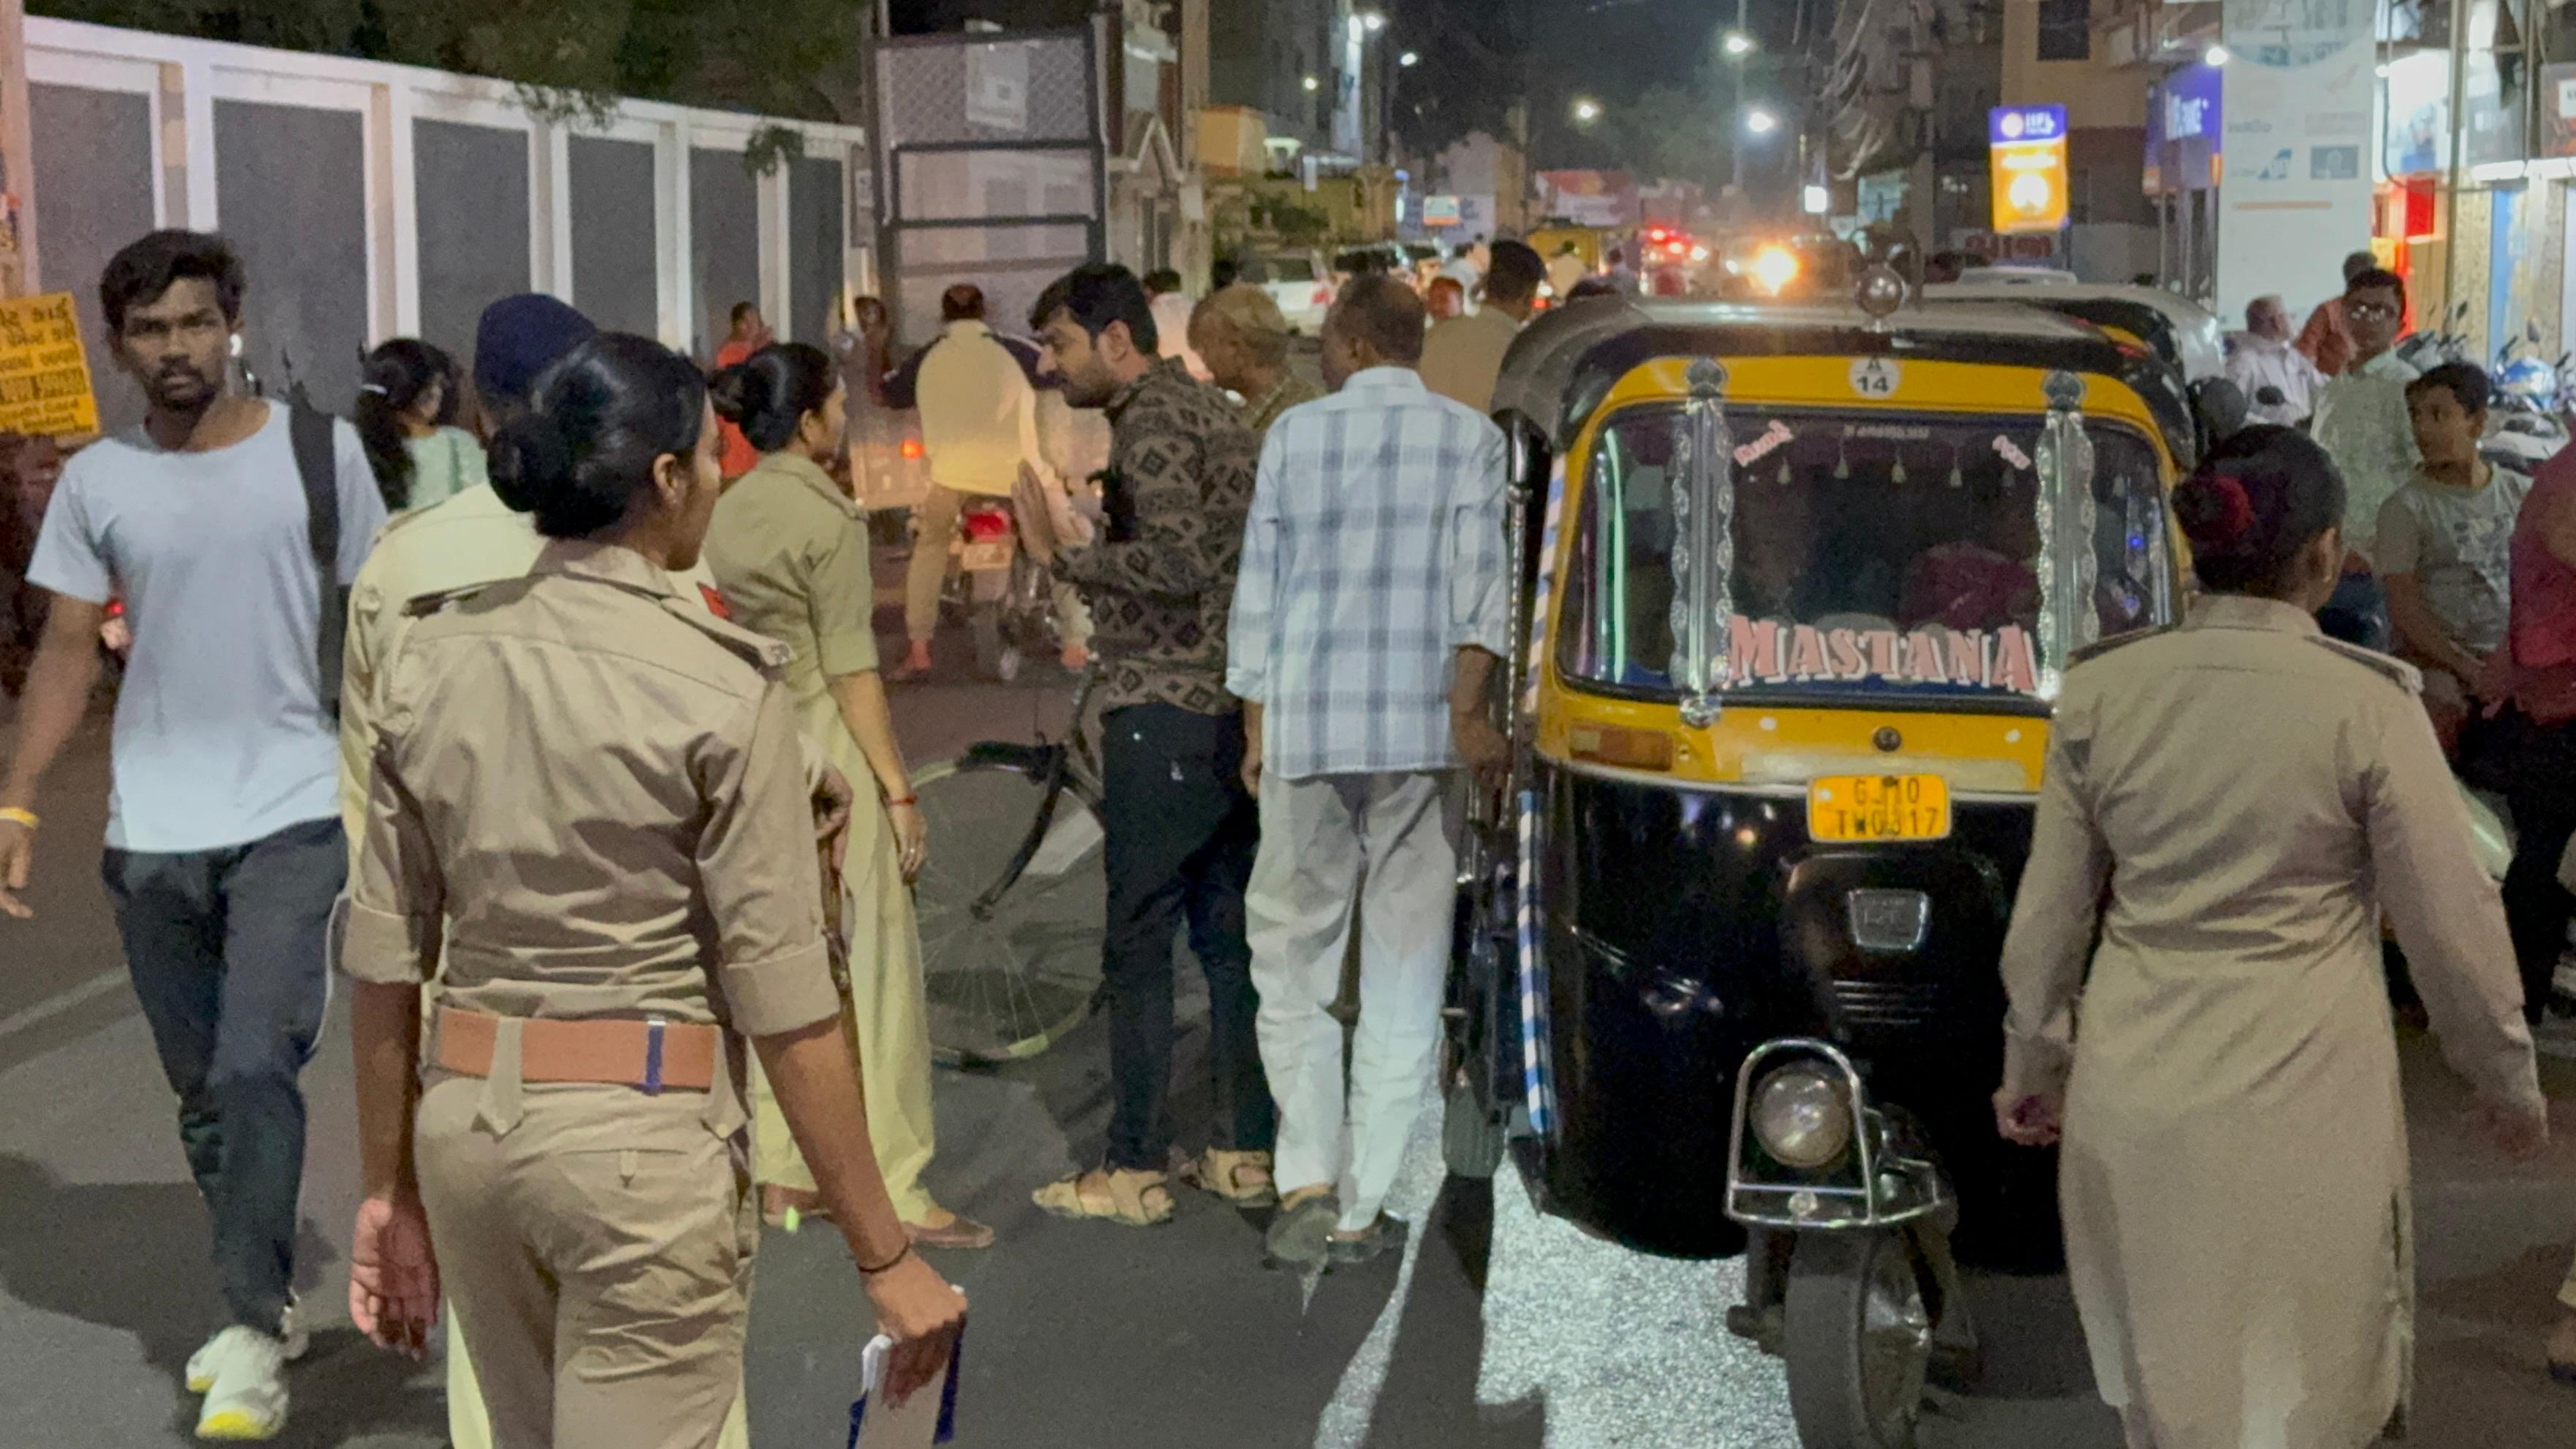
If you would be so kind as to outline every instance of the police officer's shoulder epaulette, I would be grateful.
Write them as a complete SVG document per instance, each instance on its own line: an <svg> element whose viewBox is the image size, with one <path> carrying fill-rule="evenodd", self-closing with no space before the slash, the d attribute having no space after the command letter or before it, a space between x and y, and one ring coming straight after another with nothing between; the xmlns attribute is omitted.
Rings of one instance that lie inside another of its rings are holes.
<svg viewBox="0 0 2576 1449"><path fill-rule="evenodd" d="M665 612L697 629L746 662L774 677L782 674L792 657L792 651L785 644L743 628L717 616L700 604L672 594L662 602Z"/></svg>
<svg viewBox="0 0 2576 1449"><path fill-rule="evenodd" d="M2398 686L2411 696L2420 694L2423 686L2422 673L2418 667L2398 658L2354 644L2323 635L2316 635L2314 642L2342 656L2365 666Z"/></svg>
<svg viewBox="0 0 2576 1449"><path fill-rule="evenodd" d="M425 618L439 613L454 604L470 598L509 580L487 580L411 597L403 606L404 616L415 619Z"/></svg>
<svg viewBox="0 0 2576 1449"><path fill-rule="evenodd" d="M2133 644L2173 632L2179 625L2168 624L2120 633L2075 650L2070 659L2070 665L2081 665Z"/></svg>
<svg viewBox="0 0 2576 1449"><path fill-rule="evenodd" d="M380 546L384 540L411 526L432 511L429 507L402 510L390 516L376 531L374 543Z"/></svg>

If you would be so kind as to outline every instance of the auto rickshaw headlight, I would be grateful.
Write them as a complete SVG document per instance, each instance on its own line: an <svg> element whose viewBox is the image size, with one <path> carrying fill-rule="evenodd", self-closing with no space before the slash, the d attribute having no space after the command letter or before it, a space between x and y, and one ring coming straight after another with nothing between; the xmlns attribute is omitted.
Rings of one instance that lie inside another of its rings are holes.
<svg viewBox="0 0 2576 1449"><path fill-rule="evenodd" d="M1853 1134L1852 1114L1842 1086L1824 1073L1809 1066L1789 1066L1771 1073L1757 1086L1749 1119L1764 1150L1787 1167L1813 1169L1833 1164L1850 1148Z"/></svg>

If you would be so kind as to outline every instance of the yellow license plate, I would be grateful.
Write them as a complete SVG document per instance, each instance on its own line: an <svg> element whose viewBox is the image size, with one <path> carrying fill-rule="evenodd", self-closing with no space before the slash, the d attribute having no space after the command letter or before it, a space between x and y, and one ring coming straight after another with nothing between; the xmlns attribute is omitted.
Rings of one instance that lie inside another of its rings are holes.
<svg viewBox="0 0 2576 1449"><path fill-rule="evenodd" d="M1950 798L1946 780L1938 775L1831 776L1812 781L1809 788L1809 828L1811 839L1822 842L1920 841L1944 839L1952 832Z"/></svg>
<svg viewBox="0 0 2576 1449"><path fill-rule="evenodd" d="M1008 538L964 544L962 551L961 567L967 572L978 572L1006 568L1010 565L1013 555L1013 542Z"/></svg>

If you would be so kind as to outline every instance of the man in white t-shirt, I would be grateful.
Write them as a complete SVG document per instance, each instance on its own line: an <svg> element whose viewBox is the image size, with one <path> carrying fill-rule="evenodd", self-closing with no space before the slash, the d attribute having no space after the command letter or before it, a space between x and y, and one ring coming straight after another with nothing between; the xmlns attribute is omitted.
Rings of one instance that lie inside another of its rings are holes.
<svg viewBox="0 0 2576 1449"><path fill-rule="evenodd" d="M332 578L319 577L288 408L231 391L227 377L245 279L238 258L219 236L165 230L128 246L110 261L99 286L115 361L148 395L143 426L87 448L68 463L38 541L28 578L53 596L46 632L28 679L16 751L0 789L0 913L21 918L37 837L40 782L81 721L98 666L96 642L109 598L122 597L134 640L115 715L105 876L134 987L177 1102L182 1145L211 1217L213 1257L230 1322L188 1361L188 1386L205 1395L197 1432L207 1438L272 1438L287 1416L284 1362L302 1348L290 1294L307 1116L297 1079L321 1027L327 997L326 928L347 867L336 793L337 745L319 657L326 598L334 609L386 516L363 447L347 422L329 425L339 538Z"/></svg>

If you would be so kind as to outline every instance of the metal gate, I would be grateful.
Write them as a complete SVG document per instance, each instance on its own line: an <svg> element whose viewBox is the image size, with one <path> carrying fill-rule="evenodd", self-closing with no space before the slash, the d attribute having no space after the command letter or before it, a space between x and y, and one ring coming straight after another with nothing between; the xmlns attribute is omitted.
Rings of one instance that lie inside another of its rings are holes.
<svg viewBox="0 0 2576 1449"><path fill-rule="evenodd" d="M939 295L949 285L966 281L983 289L996 327L1020 333L1040 291L1064 272L1105 255L1107 180L1101 101L1101 35L1098 24L1077 29L900 37L877 42L873 57L876 124L872 127L886 299L903 336L923 341L937 332Z"/></svg>

